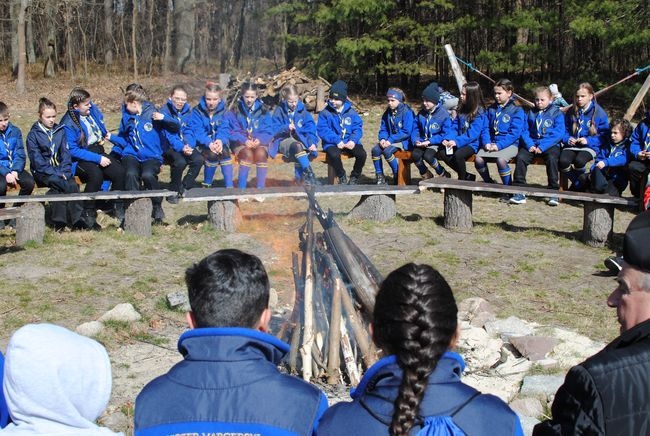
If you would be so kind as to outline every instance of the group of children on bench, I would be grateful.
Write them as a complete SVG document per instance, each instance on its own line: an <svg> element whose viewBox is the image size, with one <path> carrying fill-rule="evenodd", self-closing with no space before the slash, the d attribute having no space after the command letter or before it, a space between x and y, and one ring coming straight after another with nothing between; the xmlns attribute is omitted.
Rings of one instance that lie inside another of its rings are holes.
<svg viewBox="0 0 650 436"><path fill-rule="evenodd" d="M171 166L170 188L179 194L196 186L196 180L203 166L203 187L211 187L217 168L221 168L225 187L234 187L234 156L238 162L237 187L246 189L250 168L256 166L256 187L265 187L269 160L278 154L295 163L295 179L311 185L317 182L309 162L318 155L318 139L340 183L357 184L367 157L362 143L363 121L347 97L347 84L339 79L331 87L328 102L315 121L301 101L296 86L286 85L281 92L281 102L272 113L259 98L255 84L246 82L233 109L227 111L220 87L208 81L203 96L193 109L187 102L187 93L183 86L175 86L161 110L151 104L141 84L131 84L126 89L119 132L113 135L104 125L103 114L86 90L77 87L71 92L64 117L56 124L57 107L45 97L39 101L39 117L26 138L31 174L25 170L26 159L20 130L9 122L9 109L0 101L0 195L6 195L7 186L20 185L19 195L30 195L35 184L50 188L49 193L78 193L75 175L85 184L85 192L98 192L106 180L114 190L159 189L158 175L164 162ZM596 103L592 87L587 83L580 84L574 95L574 105L563 114L559 106L566 104L559 94L544 86L535 89L535 107L527 113L515 103L514 86L505 78L494 83L494 104L485 109L479 84L471 81L462 86L459 105L452 110L447 102L454 100L434 82L422 90L422 108L416 115L406 103L404 93L396 87L387 91L387 107L381 119L377 144L370 150L378 184L387 184L382 161L389 163L395 180L398 172L397 150L409 150L422 178L434 177L427 164L440 176L451 177L441 162L453 169L461 180L476 180L476 176L466 171L466 160L474 156L475 168L485 183L494 183L486 163L495 162L503 184L526 185L526 167L539 155L546 163L549 189L559 189L558 172L565 173L572 182L572 189L620 195L628 184L628 171L633 195L642 194L650 167L650 120L648 115L632 133L628 120L616 119L610 125L606 112ZM98 228L94 201L52 203L50 220L57 231L69 226L84 229ZM163 223L162 198L152 198L154 223ZM349 179L341 161L341 154L355 158ZM113 214L121 221L124 217L124 204L118 199L113 202ZM519 205L527 200L522 193L505 200ZM557 197L550 197L548 205L558 205ZM509 162L515 158L514 181ZM109 153L104 147L108 140L114 145ZM177 195L166 199L173 204L179 201Z"/></svg>

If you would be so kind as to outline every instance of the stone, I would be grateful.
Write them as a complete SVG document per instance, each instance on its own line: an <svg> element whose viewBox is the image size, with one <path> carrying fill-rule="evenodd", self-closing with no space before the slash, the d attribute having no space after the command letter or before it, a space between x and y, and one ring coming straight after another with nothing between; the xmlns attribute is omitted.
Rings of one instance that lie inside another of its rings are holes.
<svg viewBox="0 0 650 436"><path fill-rule="evenodd" d="M520 416L520 420L521 422L524 435L531 435L533 431L534 426L541 422L537 419L533 417L525 416Z"/></svg>
<svg viewBox="0 0 650 436"><path fill-rule="evenodd" d="M152 210L152 203L150 198L141 198L130 201L128 204L125 212L124 227L125 232L139 236L148 237L152 234L151 220Z"/></svg>
<svg viewBox="0 0 650 436"><path fill-rule="evenodd" d="M493 313L490 304L484 299L480 297L472 297L464 300L459 303L458 307L459 315L462 319L469 320L474 316L480 313L485 312L489 312Z"/></svg>
<svg viewBox="0 0 650 436"><path fill-rule="evenodd" d="M499 335L506 338L514 336L522 336L531 335L534 331L534 327L532 324L513 316L512 316L504 320L500 319L495 321L487 322L484 327L489 334L495 336Z"/></svg>
<svg viewBox="0 0 650 436"><path fill-rule="evenodd" d="M107 321L135 322L140 320L141 316L130 303L121 303L116 306L112 309L101 316L98 321L104 322Z"/></svg>
<svg viewBox="0 0 650 436"><path fill-rule="evenodd" d="M395 199L395 195L363 195L359 201L348 215L348 218L369 220L381 222L387 221L395 217L397 213Z"/></svg>
<svg viewBox="0 0 650 436"><path fill-rule="evenodd" d="M42 245L45 232L45 211L44 206L40 203L30 203L21 207L22 216L16 220L16 246L22 246L31 241L33 241Z"/></svg>
<svg viewBox="0 0 650 436"><path fill-rule="evenodd" d="M103 331L104 327L102 323L98 321L90 321L92 322L87 322L77 326L76 331L78 334L88 337L95 337Z"/></svg>
<svg viewBox="0 0 650 436"><path fill-rule="evenodd" d="M171 309L175 309L180 311L189 312L191 309L189 302L188 295L186 291L174 291L167 294L167 301Z"/></svg>
<svg viewBox="0 0 650 436"><path fill-rule="evenodd" d="M557 390L564 382L564 376L554 375L533 375L524 377L520 392L520 396L528 396L542 398L546 400L549 396L554 395Z"/></svg>
<svg viewBox="0 0 650 436"><path fill-rule="evenodd" d="M107 414L99 419L99 423L104 427L106 427L114 431L119 431L126 432L131 424L131 420L123 413L119 411L112 412L114 413Z"/></svg>
<svg viewBox="0 0 650 436"><path fill-rule="evenodd" d="M518 398L514 400L509 404L512 409L520 416L537 417L541 416L544 412L544 407L542 403L539 399L530 397L524 398Z"/></svg>
<svg viewBox="0 0 650 436"><path fill-rule="evenodd" d="M485 326L488 322L491 322L496 320L496 318L494 314L490 312L480 312L472 318L470 322L472 326L481 328Z"/></svg>
<svg viewBox="0 0 650 436"><path fill-rule="evenodd" d="M557 328L551 330L550 336L556 337L561 341L553 350L549 357L557 360L559 366L565 368L569 368L578 364L601 350L606 344L594 341L587 337L568 330Z"/></svg>
<svg viewBox="0 0 650 436"><path fill-rule="evenodd" d="M544 359L548 353L550 353L559 342L556 338L540 336L536 336L526 335L528 336L510 337L510 343L525 357L534 362Z"/></svg>

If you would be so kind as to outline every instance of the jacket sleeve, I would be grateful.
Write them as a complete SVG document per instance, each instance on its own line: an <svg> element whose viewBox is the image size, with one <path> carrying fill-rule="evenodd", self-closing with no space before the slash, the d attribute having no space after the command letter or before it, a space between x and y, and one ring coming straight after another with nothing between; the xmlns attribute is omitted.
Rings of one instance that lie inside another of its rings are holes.
<svg viewBox="0 0 650 436"><path fill-rule="evenodd" d="M290 135L290 131L288 121L286 123L281 109L279 105L275 110L273 114L272 119L274 126L275 135L274 138L280 140L288 138Z"/></svg>
<svg viewBox="0 0 650 436"><path fill-rule="evenodd" d="M536 425L533 431L533 436L580 434L605 434L604 419L604 413L599 393L591 376L582 366L576 366L571 369L567 375L564 383L557 391L552 407L552 414L553 418Z"/></svg>
<svg viewBox="0 0 650 436"><path fill-rule="evenodd" d="M181 125L179 121L174 117L161 111L157 111L164 115L163 120L152 120L152 123L156 124L158 129L161 129L172 133L176 133L180 132Z"/></svg>
<svg viewBox="0 0 650 436"><path fill-rule="evenodd" d="M305 110L303 118L303 125L300 130L300 134L303 139L307 142L306 146L308 147L312 145L318 145L319 139L316 130L316 124L312 116L309 112Z"/></svg>
<svg viewBox="0 0 650 436"><path fill-rule="evenodd" d="M530 133L528 117L526 117L523 127L520 140L520 147L528 150L532 147L537 145L535 140L530 135Z"/></svg>
<svg viewBox="0 0 650 436"><path fill-rule="evenodd" d="M541 151L544 152L548 150L548 149L562 141L562 139L566 133L565 124L565 117L559 110L553 121L553 125L552 129L547 130L545 136L539 140L538 145Z"/></svg>
<svg viewBox="0 0 650 436"><path fill-rule="evenodd" d="M596 135L591 135L587 136L587 146L597 152L602 143L606 145L609 131L609 122L607 116L601 108L597 107L596 115L594 118L594 123L596 123L596 128L597 132Z"/></svg>
<svg viewBox="0 0 650 436"><path fill-rule="evenodd" d="M340 135L329 125L333 117L324 110L319 113L317 125L317 131L318 135L321 139L323 144L323 148L329 145L337 145L341 140Z"/></svg>
<svg viewBox="0 0 650 436"><path fill-rule="evenodd" d="M388 140L392 143L400 143L407 142L407 146L410 140L411 133L413 129L413 112L407 108L403 114L402 121L402 125L398 132L394 134L389 136Z"/></svg>
<svg viewBox="0 0 650 436"><path fill-rule="evenodd" d="M565 126L565 130L562 141L564 144L568 144L569 139L574 136L573 135L572 131L573 127L573 123L571 111L572 113L573 109L572 109L567 112L566 112L564 116Z"/></svg>
<svg viewBox="0 0 650 436"><path fill-rule="evenodd" d="M430 143L434 145L436 144L440 144L444 139L448 137L453 128L451 120L449 116L446 116L442 124L440 131L429 138ZM416 129L414 127L414 132Z"/></svg>
<svg viewBox="0 0 650 436"><path fill-rule="evenodd" d="M79 160L87 161L99 164L101 160L101 155L90 151L88 149L79 146L80 132L77 128L72 127L66 124L64 127L69 149L71 156Z"/></svg>
<svg viewBox="0 0 650 436"><path fill-rule="evenodd" d="M30 161L30 165L32 172L38 172L47 175L55 175L57 174L55 170L52 166L49 160L44 157L41 150L36 137L37 136L30 133L27 137L27 147L31 162Z"/></svg>
<svg viewBox="0 0 650 436"><path fill-rule="evenodd" d="M378 141L384 140L388 140L390 136L389 130L387 126L387 111L385 111L382 115L380 123L380 125L378 133Z"/></svg>
<svg viewBox="0 0 650 436"><path fill-rule="evenodd" d="M496 135L495 142L499 150L503 149L512 145L516 145L517 144L522 132L523 124L526 123L524 110L518 107L511 116L508 131L504 134Z"/></svg>
<svg viewBox="0 0 650 436"><path fill-rule="evenodd" d="M234 112L230 111L224 117L225 128L226 128L230 142L245 143L248 138L245 130Z"/></svg>
<svg viewBox="0 0 650 436"><path fill-rule="evenodd" d="M618 150L613 154L604 159L606 167L622 167L627 165L629 153L626 146L623 150Z"/></svg>
<svg viewBox="0 0 650 436"><path fill-rule="evenodd" d="M171 147L174 150L181 154L185 144L181 138L178 133L173 133L167 130L162 130L162 134L167 142Z"/></svg>
<svg viewBox="0 0 650 436"><path fill-rule="evenodd" d="M491 132L490 119L491 121L490 113L491 113L489 108L484 114L484 121L483 119L484 126L480 132L478 137L479 139L479 149L482 146L493 142Z"/></svg>
<svg viewBox="0 0 650 436"><path fill-rule="evenodd" d="M363 121L359 115L356 111L352 111L352 120L351 131L350 135L349 140L353 141L356 145L361 143L361 139L363 135Z"/></svg>
<svg viewBox="0 0 650 436"><path fill-rule="evenodd" d="M189 121L187 130L191 131L191 137L194 142L189 145L194 146L205 146L209 144L212 140L208 134L208 133L203 122L201 113L197 110L193 110Z"/></svg>
<svg viewBox="0 0 650 436"><path fill-rule="evenodd" d="M268 112L260 117L260 123L258 128L256 132L256 136L262 144L269 145L273 139L275 132L275 124L272 117Z"/></svg>
<svg viewBox="0 0 650 436"><path fill-rule="evenodd" d="M645 133L643 127L649 128L646 120L642 120L633 131L630 140L630 146L629 150L632 158L637 158L639 152L644 151L645 147L644 140Z"/></svg>
<svg viewBox="0 0 650 436"><path fill-rule="evenodd" d="M476 117L472 122L466 132L457 136L455 140L458 149L459 148L463 147L475 141L479 141L480 138L486 136L486 134L489 139L489 133L487 125L487 113L479 113Z"/></svg>
<svg viewBox="0 0 650 436"><path fill-rule="evenodd" d="M64 175L66 179L71 179L74 175L72 172L72 165L71 156L67 142L67 138L64 134L65 141L61 145L59 149L59 170L56 172L60 175Z"/></svg>
<svg viewBox="0 0 650 436"><path fill-rule="evenodd" d="M25 169L26 163L26 153L21 131L16 128L17 132L15 136L16 140L11 171L15 171L19 173Z"/></svg>

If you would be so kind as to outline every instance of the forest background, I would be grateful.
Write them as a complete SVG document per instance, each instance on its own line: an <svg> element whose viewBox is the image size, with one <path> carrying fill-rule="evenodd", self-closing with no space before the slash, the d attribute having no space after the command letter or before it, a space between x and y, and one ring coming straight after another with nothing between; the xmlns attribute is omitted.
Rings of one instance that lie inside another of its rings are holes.
<svg viewBox="0 0 650 436"><path fill-rule="evenodd" d="M352 92L370 96L383 94L388 86L400 86L410 95L417 96L423 84L432 79L453 89L453 78L443 46L449 42L458 56L494 78L507 76L526 92L540 83L558 83L568 98L578 82L587 81L599 89L645 66L650 58L650 9L648 0L582 0L475 0L455 2L443 0L105 0L0 0L0 63L11 67L19 93L25 85L25 63L41 67L44 75L64 74L70 78L92 75L98 68L116 72L130 72L134 78L176 72L210 77L224 72L254 75L296 66L311 76L320 76L330 81L340 78L348 80ZM614 89L607 97L623 105L632 100L643 80L634 80Z"/></svg>

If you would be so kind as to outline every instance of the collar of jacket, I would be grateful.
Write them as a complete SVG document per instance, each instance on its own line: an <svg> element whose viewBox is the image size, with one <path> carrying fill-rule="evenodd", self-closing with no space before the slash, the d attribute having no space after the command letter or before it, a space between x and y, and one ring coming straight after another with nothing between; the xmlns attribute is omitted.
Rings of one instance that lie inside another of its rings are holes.
<svg viewBox="0 0 650 436"><path fill-rule="evenodd" d="M240 98L238 102L239 108L241 113L246 114L253 115L259 111L263 108L263 103L258 99L255 100L251 108L249 109L246 105L243 99L244 98Z"/></svg>
<svg viewBox="0 0 650 436"><path fill-rule="evenodd" d="M303 102L299 100L294 111L294 113L298 113L302 112L305 108ZM288 105L286 101L282 101L280 105L284 113L289 113L289 110Z"/></svg>
<svg viewBox="0 0 650 436"><path fill-rule="evenodd" d="M234 361L259 359L260 353L268 360L276 364L280 362L284 355L289 352L289 346L272 335L252 329L239 327L211 327L207 328L197 328L184 332L180 337L178 343L178 350L183 356L187 356L192 360L217 360Z"/></svg>
<svg viewBox="0 0 650 436"><path fill-rule="evenodd" d="M205 100L205 96L202 96L199 101L198 106L199 110L207 117L209 118L210 117L209 113L207 109L207 105ZM221 113L225 111L225 104L223 100L220 100L220 101L214 111L213 116L217 114Z"/></svg>
<svg viewBox="0 0 650 436"><path fill-rule="evenodd" d="M190 111L190 107L188 103L185 103L182 109L181 110L177 110L172 100L168 99L166 104L170 114L175 117L180 117L185 115Z"/></svg>
<svg viewBox="0 0 650 436"><path fill-rule="evenodd" d="M351 106L351 103L347 100L343 102L343 103L340 114L342 114L349 110ZM337 113L339 113L335 107L330 103L332 102L328 100L326 108L332 112L336 114Z"/></svg>
<svg viewBox="0 0 650 436"><path fill-rule="evenodd" d="M609 349L617 349L624 348L635 343L648 339L650 336L650 320L646 320L627 331L623 333L617 338L612 341L606 348Z"/></svg>

